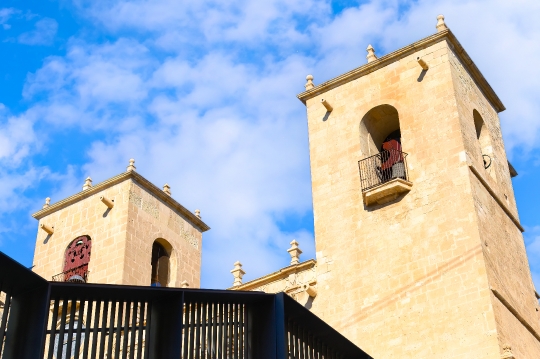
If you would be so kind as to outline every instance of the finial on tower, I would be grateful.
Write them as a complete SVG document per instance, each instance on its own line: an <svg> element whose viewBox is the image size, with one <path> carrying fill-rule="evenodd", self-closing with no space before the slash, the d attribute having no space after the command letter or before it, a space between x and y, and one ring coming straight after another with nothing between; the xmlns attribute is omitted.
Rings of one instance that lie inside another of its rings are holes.
<svg viewBox="0 0 540 359"><path fill-rule="evenodd" d="M87 177L84 184L82 188L83 190L83 191L88 189L92 187L92 179L89 177Z"/></svg>
<svg viewBox="0 0 540 359"><path fill-rule="evenodd" d="M50 199L51 201L50 197L48 197L45 199L45 203L42 208L44 209L49 207L50 205Z"/></svg>
<svg viewBox="0 0 540 359"><path fill-rule="evenodd" d="M229 271L233 274L234 279L233 286L238 286L242 285L242 278L245 273L245 272L242 268L242 264L238 261L237 260L234 264L234 266L233 270Z"/></svg>
<svg viewBox="0 0 540 359"><path fill-rule="evenodd" d="M197 208L194 212L196 217L199 217L197 218L201 219L200 210L198 209Z"/></svg>
<svg viewBox="0 0 540 359"><path fill-rule="evenodd" d="M135 164L134 166L135 160L133 158L129 160L129 166L127 168L127 172L135 171L136 169Z"/></svg>
<svg viewBox="0 0 540 359"><path fill-rule="evenodd" d="M445 30L448 29L444 21L444 16L441 14L437 16L437 22L436 26L437 32L440 32Z"/></svg>
<svg viewBox="0 0 540 359"><path fill-rule="evenodd" d="M291 265L299 264L300 262L299 257L302 252L298 246L299 243L295 240L294 240L290 242L291 246L292 247L287 250L291 256Z"/></svg>
<svg viewBox="0 0 540 359"><path fill-rule="evenodd" d="M163 192L164 192L170 196L171 196L171 192L170 187L167 182L163 187Z"/></svg>
<svg viewBox="0 0 540 359"><path fill-rule="evenodd" d="M372 62L376 60L377 60L377 56L375 54L375 50L371 44L369 44L366 50L368 53L368 55L366 56L368 63Z"/></svg>
<svg viewBox="0 0 540 359"><path fill-rule="evenodd" d="M312 75L307 75L306 77L307 83L306 81L305 88L306 90L310 90L310 89L314 88L313 77Z"/></svg>

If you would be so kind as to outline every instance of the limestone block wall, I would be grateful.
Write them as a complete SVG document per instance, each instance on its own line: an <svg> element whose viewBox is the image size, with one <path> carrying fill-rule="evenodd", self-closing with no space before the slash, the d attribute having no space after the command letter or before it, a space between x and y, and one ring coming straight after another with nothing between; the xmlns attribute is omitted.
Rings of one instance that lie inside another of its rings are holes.
<svg viewBox="0 0 540 359"><path fill-rule="evenodd" d="M161 199L154 192L159 190L149 183L141 184L136 178L146 181L141 175L120 174L110 180L120 182L112 185L104 182L84 191L56 204L59 208L51 207L52 212L40 218L39 222L55 228L52 236L40 229L38 230L34 256L34 271L48 280L63 271L66 248L72 240L82 235L89 235L92 242L88 282L95 283L137 285L151 285L151 267L152 245L156 239L168 243L172 247L169 264L169 286L180 287L184 280L193 288L200 287L200 275L202 240L202 232L201 221L196 227L185 214L180 214L178 204L172 205ZM111 210L100 201L101 195L115 202Z"/></svg>
<svg viewBox="0 0 540 359"><path fill-rule="evenodd" d="M176 211L155 197L135 181L132 181L124 199L128 208L127 225L126 229L127 233L124 268L125 276L124 280L125 284L140 285L149 285L151 276L151 255L153 242L159 238L166 240L173 247L170 259L170 267L169 286L180 287L183 280L187 281L191 288L200 288L200 276L202 245L202 232Z"/></svg>
<svg viewBox="0 0 540 359"><path fill-rule="evenodd" d="M128 205L124 198L129 192L130 183L122 182L86 197L71 205L56 211L40 219L39 224L43 223L50 226L54 226L54 232L51 236L38 228L34 257L34 272L49 280L55 275L63 272L65 250L71 241L82 235L89 235L92 241L92 247L89 268L90 273L88 281L94 283L123 284L124 252L126 244L126 235L128 212ZM114 207L110 210L99 200L100 196L104 196L114 201Z"/></svg>
<svg viewBox="0 0 540 359"><path fill-rule="evenodd" d="M327 272L317 278L319 294L313 303L313 311L375 358L497 358L500 354L497 331L471 187L470 170L459 158L465 148L453 82L449 45L447 40L427 45L415 44L415 50L372 72L308 99L306 103L308 119L317 260L327 262ZM391 105L398 110L404 152L408 152L408 169L413 186L411 191L386 204L365 207L362 200L357 161L367 156L360 148L360 120L370 109L383 104ZM416 57L422 57L429 65L429 70L422 76ZM323 97L335 108L328 116L320 101Z"/></svg>
<svg viewBox="0 0 540 359"><path fill-rule="evenodd" d="M505 206L517 219L517 209L507 163L507 159L500 129L500 121L497 114L469 75L453 52L450 52L450 59L458 109L467 158L491 189L503 201L500 205L482 182L471 171L472 192L478 224L482 250L486 265L490 288L494 288L522 319L523 323L495 296L491 295L496 321L500 348L507 344L511 345L513 354L518 358L531 358L540 357L540 321L538 317L538 302L535 295L523 238L520 230L501 207ZM492 140L492 166L486 170L483 165L474 126L473 110L477 110L483 118ZM496 172L494 177L490 171ZM528 324L531 328L527 329Z"/></svg>

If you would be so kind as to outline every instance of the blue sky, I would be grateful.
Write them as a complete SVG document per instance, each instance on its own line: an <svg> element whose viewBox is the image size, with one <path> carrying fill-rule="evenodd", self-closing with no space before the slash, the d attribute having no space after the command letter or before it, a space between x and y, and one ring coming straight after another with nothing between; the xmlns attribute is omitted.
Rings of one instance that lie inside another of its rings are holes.
<svg viewBox="0 0 540 359"><path fill-rule="evenodd" d="M229 271L236 260L243 262L247 280L287 265L289 241L296 238L304 251L303 260L314 256L310 179L305 108L296 98L310 72L317 84L365 63L366 47L371 42L380 56L435 32L436 17L440 12L507 107L501 118L508 156L520 174L513 181L535 284L540 288L540 219L538 215L540 164L540 87L536 81L540 76L540 25L536 19L540 6L537 1L521 0L510 3L500 0L373 1L265 0L183 2L178 0L61 0L23 1L4 0L0 5L0 215L0 250L30 267L38 222L31 217L49 195L54 202L79 191L87 175L96 183L125 170L129 158L135 158L138 171L159 186L168 182L176 199L189 209L201 208L203 219L213 228L203 236L203 287L227 287L233 282Z"/></svg>

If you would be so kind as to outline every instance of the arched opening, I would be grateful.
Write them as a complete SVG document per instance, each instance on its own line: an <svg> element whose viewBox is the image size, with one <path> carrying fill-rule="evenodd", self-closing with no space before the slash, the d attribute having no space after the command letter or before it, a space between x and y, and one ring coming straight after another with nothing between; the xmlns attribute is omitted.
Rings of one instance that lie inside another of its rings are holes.
<svg viewBox="0 0 540 359"><path fill-rule="evenodd" d="M163 239L156 239L152 245L151 270L151 286L158 287L167 287L169 283L170 271L170 258L172 250L172 246L168 242Z"/></svg>
<svg viewBox="0 0 540 359"><path fill-rule="evenodd" d="M377 186L394 179L400 178L408 181L405 160L406 154L402 152L402 142L398 111L392 105L381 105L373 108L365 114L360 123L360 145L362 154L365 158L359 162L359 166L362 184L362 190L364 191Z"/></svg>
<svg viewBox="0 0 540 359"><path fill-rule="evenodd" d="M484 166L488 171L493 178L495 178L494 171L489 170L493 164L493 150L492 146L491 137L488 129L483 119L477 110L473 110L473 116L476 133L476 137L477 137Z"/></svg>
<svg viewBox="0 0 540 359"><path fill-rule="evenodd" d="M360 123L360 142L362 154L366 157L368 156L377 154L383 151L383 143L393 139L401 144L401 136L398 112L392 105L380 105L372 109L365 114Z"/></svg>
<svg viewBox="0 0 540 359"><path fill-rule="evenodd" d="M88 269L91 253L91 248L92 242L90 236L84 235L73 240L67 247L65 253L63 276L63 281L78 282L87 282Z"/></svg>

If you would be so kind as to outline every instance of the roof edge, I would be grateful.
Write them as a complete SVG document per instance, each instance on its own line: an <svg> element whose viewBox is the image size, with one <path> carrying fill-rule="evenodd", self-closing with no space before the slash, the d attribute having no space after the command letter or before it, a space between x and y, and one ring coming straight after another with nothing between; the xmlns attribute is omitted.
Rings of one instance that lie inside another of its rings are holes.
<svg viewBox="0 0 540 359"><path fill-rule="evenodd" d="M131 179L143 186L148 191L187 218L199 229L204 232L211 228L199 218L171 197L141 175L135 171L128 171L120 174L93 186L83 191L77 193L38 211L32 214L32 217L38 220L83 199L87 198L101 191L126 180Z"/></svg>
<svg viewBox="0 0 540 359"><path fill-rule="evenodd" d="M255 287L275 281L275 280L288 275L292 272L298 272L315 266L317 262L316 259L311 259L300 263L288 266L259 278L250 281L235 287L228 288L228 290L251 290Z"/></svg>
<svg viewBox="0 0 540 359"><path fill-rule="evenodd" d="M361 66L314 87L297 95L297 98L305 104L307 100L353 80L357 79L386 66L420 49L444 40L447 40L454 47L452 48L482 92L498 113L506 109L502 102L487 81L450 29L446 29L436 33L381 57L376 60Z"/></svg>

